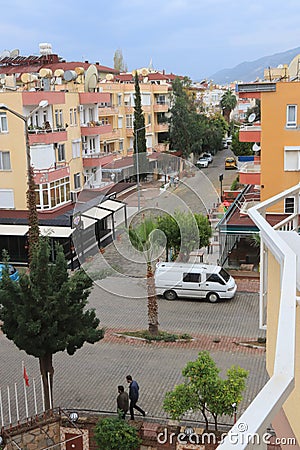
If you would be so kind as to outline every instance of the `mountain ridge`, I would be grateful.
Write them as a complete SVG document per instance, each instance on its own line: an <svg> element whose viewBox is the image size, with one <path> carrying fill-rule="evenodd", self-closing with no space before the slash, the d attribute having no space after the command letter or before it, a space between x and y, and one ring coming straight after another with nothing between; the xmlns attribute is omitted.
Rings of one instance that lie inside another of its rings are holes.
<svg viewBox="0 0 300 450"><path fill-rule="evenodd" d="M271 67L276 67L280 64L287 64L289 65L293 58L298 54L300 54L300 47L296 47L296 48L266 56L260 58L252 61L245 61L239 64L232 68L228 68L220 70L209 76L208 79L213 80L214 83L221 84L227 84L234 81L238 81L249 82L254 81L258 78L263 80L264 69Z"/></svg>

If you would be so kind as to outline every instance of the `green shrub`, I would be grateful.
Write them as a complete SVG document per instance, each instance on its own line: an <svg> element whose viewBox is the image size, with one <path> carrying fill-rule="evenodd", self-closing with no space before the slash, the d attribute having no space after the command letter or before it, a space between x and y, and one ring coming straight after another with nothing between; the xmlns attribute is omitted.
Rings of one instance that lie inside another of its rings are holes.
<svg viewBox="0 0 300 450"><path fill-rule="evenodd" d="M135 450L138 448L142 441L138 435L136 428L132 426L125 421L117 418L104 418L99 420L95 428L94 437L96 442L99 449L104 450Z"/></svg>

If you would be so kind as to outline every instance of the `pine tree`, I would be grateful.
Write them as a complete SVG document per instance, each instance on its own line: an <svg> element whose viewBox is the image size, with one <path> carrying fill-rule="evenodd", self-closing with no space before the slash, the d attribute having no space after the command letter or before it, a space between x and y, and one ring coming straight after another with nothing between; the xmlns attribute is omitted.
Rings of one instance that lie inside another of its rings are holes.
<svg viewBox="0 0 300 450"><path fill-rule="evenodd" d="M53 380L54 370L52 361L54 353L66 350L69 355L73 355L85 342L95 343L104 337L104 331L98 327L99 321L93 309L85 309L93 282L82 269L77 271L70 277L67 270L67 263L61 246L56 246L56 255L54 263L49 264L50 246L47 238L39 238L38 243L34 246L30 263L30 270L28 274L22 274L18 283L11 280L8 271L4 271L0 285L0 303L2 307L0 311L1 329L8 339L12 340L19 349L39 359L40 370L42 377L44 389L46 410L50 408L50 392L52 397ZM47 373L49 373L50 385L49 390Z"/></svg>
<svg viewBox="0 0 300 450"><path fill-rule="evenodd" d="M28 174L28 189L26 194L27 198L28 218L29 229L28 234L28 257L30 262L33 254L34 248L37 244L39 240L39 230L38 217L36 203L36 192L35 190L36 186L34 180L34 173L33 168L31 165Z"/></svg>
<svg viewBox="0 0 300 450"><path fill-rule="evenodd" d="M139 172L141 179L145 178L146 173L148 172L147 163L147 150L145 132L145 120L142 108L139 80L138 74L136 70L135 75L135 95L134 118L134 156L135 154L134 163L135 173ZM136 153L139 152L138 159L138 168L137 165L137 158Z"/></svg>

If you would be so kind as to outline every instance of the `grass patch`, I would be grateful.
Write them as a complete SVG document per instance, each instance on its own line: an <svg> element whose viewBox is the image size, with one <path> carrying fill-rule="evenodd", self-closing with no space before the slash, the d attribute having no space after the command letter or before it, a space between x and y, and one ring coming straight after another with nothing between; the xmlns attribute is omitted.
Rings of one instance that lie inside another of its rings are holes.
<svg viewBox="0 0 300 450"><path fill-rule="evenodd" d="M193 337L186 333L182 334L176 334L170 333L163 331L159 331L158 335L156 336L152 336L149 332L148 330L142 330L138 331L131 331L120 333L118 333L124 336L130 336L144 339L148 341L158 341L171 342L175 342L178 340L183 340L190 341Z"/></svg>

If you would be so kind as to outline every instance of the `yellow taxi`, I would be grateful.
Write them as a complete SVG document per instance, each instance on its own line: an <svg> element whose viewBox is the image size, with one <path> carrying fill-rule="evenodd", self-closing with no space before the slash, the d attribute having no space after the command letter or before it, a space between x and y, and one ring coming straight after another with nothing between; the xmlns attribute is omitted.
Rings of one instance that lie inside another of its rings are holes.
<svg viewBox="0 0 300 450"><path fill-rule="evenodd" d="M237 162L236 158L232 157L227 157L225 160L225 169L237 169Z"/></svg>

